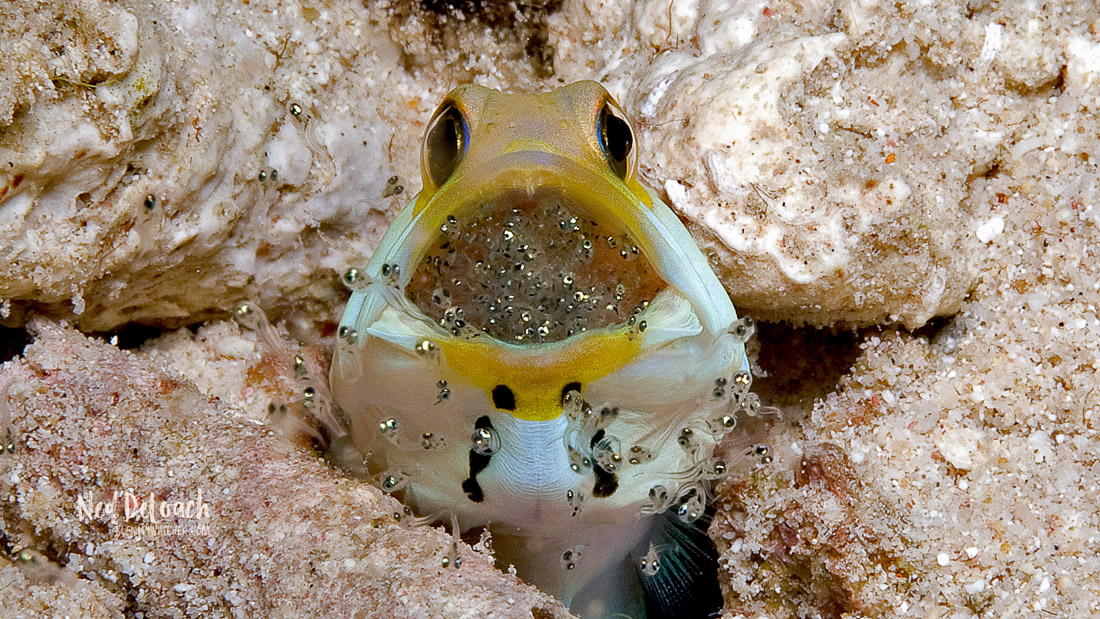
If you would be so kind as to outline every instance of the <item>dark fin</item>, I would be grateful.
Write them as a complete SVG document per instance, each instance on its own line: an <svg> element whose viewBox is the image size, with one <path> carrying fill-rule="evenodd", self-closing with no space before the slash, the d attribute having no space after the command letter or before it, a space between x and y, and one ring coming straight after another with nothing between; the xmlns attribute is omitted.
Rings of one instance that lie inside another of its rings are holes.
<svg viewBox="0 0 1100 619"><path fill-rule="evenodd" d="M679 521L673 508L659 516L651 534L637 546L631 556L639 577L644 597L647 619L697 619L721 616L723 600L717 574L718 566L717 550L706 532L715 511L709 506L703 517L690 524ZM649 552L651 546L657 550L659 568L652 575L642 571L641 562Z"/></svg>

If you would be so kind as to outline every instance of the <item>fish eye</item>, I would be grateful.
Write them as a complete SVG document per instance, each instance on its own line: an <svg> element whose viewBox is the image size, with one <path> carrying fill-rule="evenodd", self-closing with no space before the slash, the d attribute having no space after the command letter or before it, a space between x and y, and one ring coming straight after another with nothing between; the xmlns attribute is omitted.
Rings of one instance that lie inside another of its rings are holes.
<svg viewBox="0 0 1100 619"><path fill-rule="evenodd" d="M512 390L507 385L496 385L491 392L493 406L500 410L515 411L516 407L515 396Z"/></svg>
<svg viewBox="0 0 1100 619"><path fill-rule="evenodd" d="M430 124L425 136L424 145L426 168L432 182L438 187L446 183L466 153L468 142L468 128L463 114L453 102L447 101L439 108Z"/></svg>
<svg viewBox="0 0 1100 619"><path fill-rule="evenodd" d="M609 166L616 175L625 180L633 170L634 138L632 128L621 111L609 101L605 101L599 113L597 124L597 132L601 148Z"/></svg>

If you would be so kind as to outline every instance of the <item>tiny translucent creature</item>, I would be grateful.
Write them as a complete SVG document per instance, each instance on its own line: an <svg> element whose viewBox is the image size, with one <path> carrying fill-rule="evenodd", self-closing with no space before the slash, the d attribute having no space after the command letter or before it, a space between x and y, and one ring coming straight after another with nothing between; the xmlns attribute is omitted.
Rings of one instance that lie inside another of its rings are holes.
<svg viewBox="0 0 1100 619"><path fill-rule="evenodd" d="M651 543L647 552L640 560L640 571L647 576L654 576L660 571L660 560L658 551L655 545Z"/></svg>
<svg viewBox="0 0 1100 619"><path fill-rule="evenodd" d="M637 177L638 140L618 102L596 82L580 82L538 95L511 95L477 86L460 86L446 96L428 125L421 148L422 189L396 217L367 265L354 265L341 277L352 293L339 324L331 374L332 395L347 417L353 443L368 457L373 479L431 521L450 517L456 530L488 527L499 563L562 600L579 616L702 617L720 607L713 552L704 532L710 487L727 467L713 453L747 405L751 378L743 344L752 334L752 322L738 317L726 292L676 215ZM404 182L394 176L380 192L386 197L398 195ZM442 560L453 566L458 553Z"/></svg>
<svg viewBox="0 0 1100 619"><path fill-rule="evenodd" d="M277 372L271 377L283 390L297 392L297 397L285 402L270 402L268 406L269 422L291 437L307 438L319 445L330 445L334 442L346 438L347 433L344 422L332 405L333 400L327 384L319 374L317 367L296 350L288 349L286 340L278 333L257 305L245 302L235 309L234 314L241 325L255 332L264 354L286 362L288 372Z"/></svg>

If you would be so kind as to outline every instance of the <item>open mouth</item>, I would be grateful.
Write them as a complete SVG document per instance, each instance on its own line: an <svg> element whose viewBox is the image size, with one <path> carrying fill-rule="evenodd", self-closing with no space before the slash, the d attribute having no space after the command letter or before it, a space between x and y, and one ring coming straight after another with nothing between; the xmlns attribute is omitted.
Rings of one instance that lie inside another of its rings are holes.
<svg viewBox="0 0 1100 619"><path fill-rule="evenodd" d="M404 293L423 313L454 335L469 337L484 334L505 342L522 343L556 342L585 331L622 324L644 308L666 285L631 237L620 229L587 214L599 210L585 206L555 190L542 188L533 191L509 190L483 203L469 215L448 217L440 227L433 244L417 266Z"/></svg>

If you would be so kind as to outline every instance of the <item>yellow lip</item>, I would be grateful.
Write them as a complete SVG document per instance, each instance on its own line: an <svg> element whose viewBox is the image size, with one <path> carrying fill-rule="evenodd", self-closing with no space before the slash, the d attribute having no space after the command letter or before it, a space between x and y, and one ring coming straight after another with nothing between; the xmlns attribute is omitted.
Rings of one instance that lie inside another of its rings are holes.
<svg viewBox="0 0 1100 619"><path fill-rule="evenodd" d="M515 409L507 411L521 419L541 422L557 418L563 411L561 400L564 387L572 382L583 385L603 377L629 362L640 350L640 338L631 337L626 326L615 330L587 332L561 342L518 346L494 341L448 338L440 342L440 347L448 365L472 384L488 393L501 384L514 394Z"/></svg>

